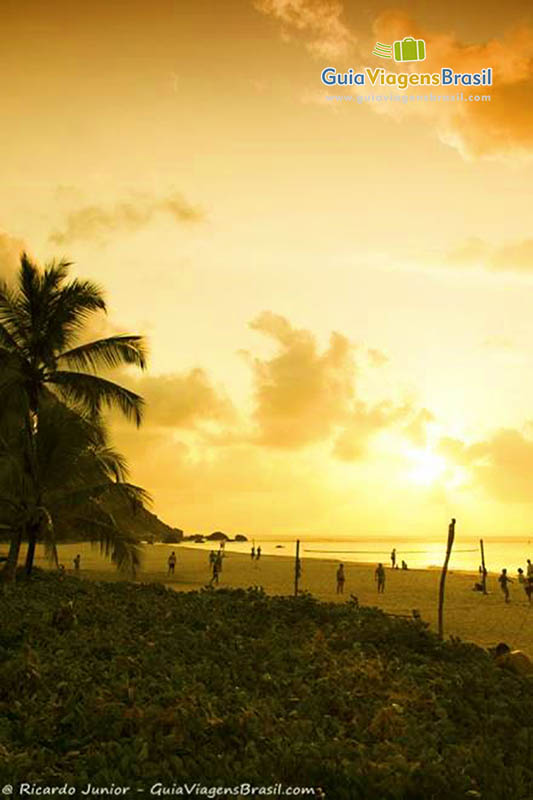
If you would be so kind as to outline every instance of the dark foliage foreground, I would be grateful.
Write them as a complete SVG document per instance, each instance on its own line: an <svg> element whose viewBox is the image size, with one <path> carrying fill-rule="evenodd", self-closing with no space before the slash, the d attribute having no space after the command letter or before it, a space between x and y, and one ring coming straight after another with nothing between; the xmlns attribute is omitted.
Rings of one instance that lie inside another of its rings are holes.
<svg viewBox="0 0 533 800"><path fill-rule="evenodd" d="M421 624L386 616L377 609L321 603L306 595L298 600L268 597L257 591L221 590L177 595L158 585L103 584L42 574L8 589L3 597L0 636L0 782L36 781L44 784L103 785L117 782L143 788L155 781L172 782L199 781L207 785L233 786L238 783L323 786L328 800L411 798L533 798L533 686L497 668L481 648L456 642L443 644Z"/></svg>

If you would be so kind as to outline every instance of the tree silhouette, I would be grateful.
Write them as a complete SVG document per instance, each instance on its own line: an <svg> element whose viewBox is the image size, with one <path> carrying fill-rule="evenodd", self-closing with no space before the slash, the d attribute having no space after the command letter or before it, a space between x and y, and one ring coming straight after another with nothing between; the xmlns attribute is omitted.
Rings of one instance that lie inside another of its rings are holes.
<svg viewBox="0 0 533 800"><path fill-rule="evenodd" d="M68 278L70 263L64 260L50 263L42 270L23 252L15 288L0 280L0 404L14 399L19 410L24 441L25 480L30 482L36 509L42 507L43 478L37 452L37 436L43 399L50 393L75 410L96 421L104 408L117 408L137 425L141 424L144 403L140 396L120 385L97 374L99 369L131 364L143 369L147 366L144 340L141 336L123 335L113 336L83 344L76 344L89 316L98 311L106 312L106 306L101 288L90 281ZM28 540L27 570L31 573L36 543L43 522L41 517L27 521L26 532Z"/></svg>

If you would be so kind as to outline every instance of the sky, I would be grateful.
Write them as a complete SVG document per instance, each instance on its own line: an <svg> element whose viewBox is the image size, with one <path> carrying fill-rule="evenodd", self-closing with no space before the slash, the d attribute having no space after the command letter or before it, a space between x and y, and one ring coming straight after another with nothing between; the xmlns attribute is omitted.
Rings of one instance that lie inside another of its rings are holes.
<svg viewBox="0 0 533 800"><path fill-rule="evenodd" d="M133 479L150 491L159 517L189 532L343 536L391 534L441 536L452 514L468 534L530 535L533 525L533 236L530 211L533 176L533 11L530 2L429 4L415 1L354 3L319 0L236 0L222 4L203 0L70 3L63 0L3 0L0 33L0 159L0 275L12 279L23 247L41 264L65 256L74 262L73 273L96 280L105 289L109 316L94 320L88 334L141 333L148 338L151 365L145 374L125 372L115 376L147 398L147 414L139 430L112 416L113 439L129 459ZM490 102L367 103L368 87L325 87L319 77L327 65L343 71L385 66L390 71L493 70ZM404 67L371 55L375 42L390 43L409 35L426 40L427 61ZM351 99L327 100L334 93Z"/></svg>

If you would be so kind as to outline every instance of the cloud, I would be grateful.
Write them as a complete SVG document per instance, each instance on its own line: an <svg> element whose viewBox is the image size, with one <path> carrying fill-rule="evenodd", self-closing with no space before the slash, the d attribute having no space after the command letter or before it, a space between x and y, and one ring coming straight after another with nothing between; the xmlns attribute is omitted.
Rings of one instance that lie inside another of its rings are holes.
<svg viewBox="0 0 533 800"><path fill-rule="evenodd" d="M140 394L146 400L146 427L194 429L202 422L231 423L235 417L235 411L231 402L223 390L214 387L205 371L199 367L184 373L177 373L154 376L146 375L126 383L129 387Z"/></svg>
<svg viewBox="0 0 533 800"><path fill-rule="evenodd" d="M505 83L502 79L502 71L495 66L495 85L488 88L492 97L490 103L465 103L461 113L456 114L441 131L443 141L456 146L467 156L531 156L533 148L533 110L531 104L531 98L533 90L533 65L530 61L530 68L526 77L517 77L514 82ZM523 31L518 33L516 37L507 36L509 48L518 47L527 34ZM533 31L529 30L527 36L529 49L533 48Z"/></svg>
<svg viewBox="0 0 533 800"><path fill-rule="evenodd" d="M530 56L533 46L533 28L522 24L503 32L499 37L483 43L475 44L461 41L455 33L434 31L420 26L404 12L392 10L381 14L375 21L374 32L376 40L389 42L409 35L426 40L427 58L415 71L439 72L443 66L452 68L456 72L478 72L485 67L493 67L493 85L488 87L436 87L433 94L450 96L462 91L464 96L490 94L492 100L485 102L425 102L402 105L373 104L375 111L395 114L399 116L417 114L424 117L433 124L441 140L459 150L466 156L499 156L531 154L533 147L533 108L528 100L533 90L533 61Z"/></svg>
<svg viewBox="0 0 533 800"><path fill-rule="evenodd" d="M425 408L418 410L413 410L413 417L409 423L404 427L402 432L405 437L409 439L414 446L422 448L426 446L427 442L427 425L435 421L435 417L433 413Z"/></svg>
<svg viewBox="0 0 533 800"><path fill-rule="evenodd" d="M467 468L472 478L473 483L481 487L493 498L505 503L510 502L529 503L533 501L532 485L533 463L533 440L517 429L501 429L485 440L468 445L456 439L445 438L440 441L438 448L440 453L456 465Z"/></svg>
<svg viewBox="0 0 533 800"><path fill-rule="evenodd" d="M466 157L502 157L531 156L533 149L533 106L530 101L533 91L533 28L524 23L503 32L496 38L480 43L463 42L454 31L437 31L420 25L404 11L395 8L377 15L371 30L351 30L343 20L343 5L339 2L311 2L307 0L261 0L255 7L279 21L286 38L293 30L303 38L312 54L323 59L327 56L337 57L336 67L340 71L353 67L357 72L365 66L383 66L392 71L406 71L405 65L380 61L370 54L376 41L388 43L407 36L425 39L427 56L425 62L407 67L407 71L440 72L442 67L450 67L456 72L477 72L486 67L493 67L493 85L486 87L434 87L431 93L444 97L442 101L398 103L374 102L367 105L373 112L400 120L417 116L433 127L440 140L457 149ZM450 98L462 91L465 97L478 94L491 96L490 101L481 102L455 101ZM354 87L342 86L342 93L369 94L369 86ZM422 87L415 94L430 94L429 87ZM307 100L315 94L306 90L304 94Z"/></svg>
<svg viewBox="0 0 533 800"><path fill-rule="evenodd" d="M134 232L150 224L155 217L161 214L169 216L177 222L192 223L202 220L205 216L200 209L191 205L178 194L174 193L162 198L156 198L140 195L127 202L121 202L107 208L96 205L89 205L72 212L68 215L63 229L52 233L49 238L52 243L60 245L75 240L90 240L105 241L116 231Z"/></svg>
<svg viewBox="0 0 533 800"><path fill-rule="evenodd" d="M333 448L333 455L343 461L358 461L366 454L370 439L376 434L403 419L409 414L409 409L405 407L395 407L390 403L384 402L370 408L364 403L359 401L355 405L346 424L335 440Z"/></svg>
<svg viewBox="0 0 533 800"><path fill-rule="evenodd" d="M533 272L533 239L528 239L496 245L487 242L479 238L472 237L465 240L447 254L446 262L452 266L467 267L480 266L493 271L512 271L526 273Z"/></svg>
<svg viewBox="0 0 533 800"><path fill-rule="evenodd" d="M285 318L267 311L263 313L250 323L251 328L266 335L278 345L277 353L270 359L250 359L254 379L256 407L254 413L254 419L260 429L259 439L262 443L278 447L298 447L327 438L332 433L334 426L348 417L354 394L355 365L352 346L346 337L336 333L331 334L329 345L324 352L320 352L315 338L309 331L293 328Z"/></svg>
<svg viewBox="0 0 533 800"><path fill-rule="evenodd" d="M370 441L376 435L386 430L395 429L403 438L408 440L413 446L423 448L427 442L427 425L435 420L434 415L425 408L419 409L411 403L396 405L389 401L385 401L369 407L365 402L357 401L348 422L339 434L334 443L333 450L334 456L344 461L355 461L360 460L366 455Z"/></svg>
<svg viewBox="0 0 533 800"><path fill-rule="evenodd" d="M266 15L272 16L282 24L282 34L285 41L290 41L293 32L307 38L307 48L314 54L321 57L330 58L345 56L349 54L356 41L354 33L350 31L342 19L343 13L343 4L334 0L258 0L255 4L256 9Z"/></svg>
<svg viewBox="0 0 533 800"><path fill-rule="evenodd" d="M375 367L379 367L383 366L389 362L389 357L385 353L378 349L374 348L370 348L367 353L370 364Z"/></svg>
<svg viewBox="0 0 533 800"><path fill-rule="evenodd" d="M342 513L348 500L344 489L324 481L324 463L316 454L299 451L288 458L285 452L274 451L244 443L214 450L207 446L187 443L167 431L141 428L138 432L124 426L116 437L117 447L126 454L132 465L134 481L149 488L155 499L157 512L164 520L190 532L210 532L220 529L233 534L238 532L260 537L266 530L295 534L299 531L323 530L335 520L338 528L343 524Z"/></svg>
<svg viewBox="0 0 533 800"><path fill-rule="evenodd" d="M0 232L0 279L11 281L18 271L21 253L27 248L23 240Z"/></svg>
<svg viewBox="0 0 533 800"><path fill-rule="evenodd" d="M388 399L371 406L358 393L358 380L362 367L356 360L356 346L340 333L332 333L327 347L321 351L313 334L307 330L294 328L285 317L266 311L249 324L255 330L269 337L278 347L272 358L261 359L245 353L253 372L255 405L253 417L257 430L251 439L258 444L279 448L296 449L329 440L334 457L346 461L360 460L366 452L370 439L382 431L397 425L401 435L417 444L425 443L425 425L433 419L433 415L425 409L418 409L411 403L396 405ZM361 350L362 362L367 355L381 364L385 356L378 350Z"/></svg>

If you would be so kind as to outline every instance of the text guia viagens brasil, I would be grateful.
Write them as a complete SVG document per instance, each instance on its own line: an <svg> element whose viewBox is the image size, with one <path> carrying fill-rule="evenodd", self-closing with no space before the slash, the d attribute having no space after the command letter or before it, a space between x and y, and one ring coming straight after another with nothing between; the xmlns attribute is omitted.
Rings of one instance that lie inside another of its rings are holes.
<svg viewBox="0 0 533 800"><path fill-rule="evenodd" d="M492 67L484 68L479 72L473 73L469 72L459 73L450 68L442 68L440 72L428 73L420 73L390 72L381 67L375 68L366 68L361 72L357 72L353 69L343 72L338 72L334 67L327 67L322 70L321 77L322 83L328 86L341 85L363 86L369 84L373 86L392 86L402 89L417 86L492 86Z"/></svg>

